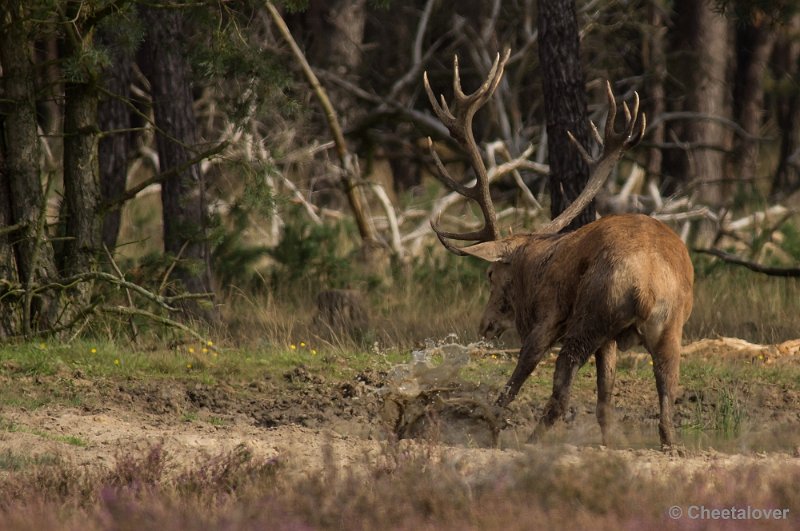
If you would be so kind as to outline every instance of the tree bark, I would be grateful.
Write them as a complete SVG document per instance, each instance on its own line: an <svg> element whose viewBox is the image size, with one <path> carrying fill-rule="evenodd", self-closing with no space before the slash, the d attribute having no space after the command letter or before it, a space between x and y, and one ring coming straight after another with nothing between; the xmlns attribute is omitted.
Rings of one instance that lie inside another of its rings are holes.
<svg viewBox="0 0 800 531"><path fill-rule="evenodd" d="M64 205L66 209L66 238L64 248L64 255L63 273L68 276L95 269L101 246L101 220L99 213L101 195L97 159L97 94L91 82L86 83L66 83L65 88L64 127ZM85 282L82 290L83 294L81 302L87 302L91 286Z"/></svg>
<svg viewBox="0 0 800 531"><path fill-rule="evenodd" d="M705 0L675 0L674 7L676 15L673 48L673 54L680 58L673 73L679 81L679 90L686 94L683 110L694 112L704 115L729 118L730 99L726 87L729 59L729 21L714 9L710 2ZM720 205L727 197L727 192L725 168L726 152L729 148L730 135L723 125L712 120L694 119L684 124L679 138L691 146L688 151L688 165L683 168L673 168L675 178L687 181L691 179L696 189L696 197L702 202L713 205Z"/></svg>
<svg viewBox="0 0 800 531"><path fill-rule="evenodd" d="M193 157L192 150L197 143L197 127L193 105L190 72L181 44L184 31L184 19L181 11L172 6L164 9L146 7L141 10L147 32L139 57L139 66L150 82L153 114L156 130L156 141L161 173L183 165ZM212 293L209 249L207 238L207 220L204 183L199 166L195 164L162 183L163 233L165 253L178 261L173 273L173 278L183 290L192 293ZM191 301L183 306L191 316L211 320L215 315Z"/></svg>
<svg viewBox="0 0 800 531"><path fill-rule="evenodd" d="M577 150L568 139L567 131L571 132L582 145L589 146L587 103L583 71L580 58L578 25L574 0L538 0L539 55L540 59L547 126L548 156L550 171L551 216L555 218L578 196L588 180L589 169ZM572 230L597 219L593 200L564 230Z"/></svg>
<svg viewBox="0 0 800 531"><path fill-rule="evenodd" d="M666 45L665 37L667 30L665 20L666 7L663 0L651 0L649 8L649 30L645 38L644 55L643 60L645 72L649 74L647 78L648 95L650 102L648 113L648 117L652 119L659 116L665 112L665 82L667 78ZM648 179L660 179L662 174L662 167L663 155L661 147L665 139L665 127L663 122L658 122L649 134L648 139L655 147L650 148L648 155L647 170Z"/></svg>
<svg viewBox="0 0 800 531"><path fill-rule="evenodd" d="M19 333L19 319L18 304L19 298L8 293L19 281L14 260L13 247L11 243L14 234L0 234L0 339ZM13 226L13 220L10 196L10 184L5 171L5 147L2 134L0 137L0 229ZM3 116L0 110L0 132L5 131ZM5 96L0 87L0 100Z"/></svg>
<svg viewBox="0 0 800 531"><path fill-rule="evenodd" d="M775 33L771 21L762 16L737 28L737 75L735 76L734 109L738 122L749 136L745 137L739 136L737 140L738 148L734 152L734 167L742 190L754 190L755 180L758 176L759 138L764 112L764 89L763 82L775 39Z"/></svg>
<svg viewBox="0 0 800 531"><path fill-rule="evenodd" d="M127 181L128 157L132 136L130 132L108 133L112 131L131 129L131 122L129 109L125 102L130 98L131 69L133 62L132 57L124 51L117 51L113 56L111 66L103 72L104 87L111 96L107 95L100 99L98 110L98 125L104 136L99 140L98 155L101 191L104 202L118 198L125 192ZM108 249L116 247L121 222L121 208L114 208L103 215L102 240ZM101 34L97 36L105 43L113 43L113 36Z"/></svg>
<svg viewBox="0 0 800 531"><path fill-rule="evenodd" d="M781 139L780 146L779 164L772 182L771 197L776 198L787 195L800 188L800 40L796 35L800 34L800 15L796 15L784 28L775 47L775 55L774 59L775 69L774 73L777 91L776 100L776 117Z"/></svg>
<svg viewBox="0 0 800 531"><path fill-rule="evenodd" d="M3 68L4 110L5 119L3 125L5 157L6 199L10 205L11 223L23 225L12 240L17 273L22 284L58 278L52 245L45 235L38 232L44 200L39 171L40 148L37 130L34 82L29 36L24 24L24 1L10 0L0 5L0 61ZM56 298L42 295L32 301L30 320L22 324L24 333L39 327L45 329L50 327L59 312Z"/></svg>
<svg viewBox="0 0 800 531"><path fill-rule="evenodd" d="M97 155L98 143L97 113L98 99L96 66L92 64L81 65L80 79L68 80L64 86L63 167L64 200L63 207L66 211L64 253L61 271L65 277L96 270L102 242L102 218L100 214L101 196ZM67 4L64 45L64 59L79 58L91 52L94 45L94 28L85 19L79 5ZM73 313L80 311L89 304L93 288L93 282L80 282L71 290L68 314L61 318L65 321L70 321Z"/></svg>

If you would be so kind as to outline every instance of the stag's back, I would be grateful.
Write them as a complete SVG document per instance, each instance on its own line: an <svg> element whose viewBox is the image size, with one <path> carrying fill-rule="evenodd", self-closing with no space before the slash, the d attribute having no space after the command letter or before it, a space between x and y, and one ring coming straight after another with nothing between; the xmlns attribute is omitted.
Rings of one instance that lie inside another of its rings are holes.
<svg viewBox="0 0 800 531"><path fill-rule="evenodd" d="M515 311L519 332L524 337L535 323L545 320L553 322L559 338L574 326L594 327L606 331L609 337L623 336L634 331L646 342L648 337L656 339L667 326L682 327L691 312L692 301L693 269L685 245L669 227L648 216L635 214L604 217L573 232L555 236L532 238L529 244L521 247L515 260L514 284L517 295Z"/></svg>

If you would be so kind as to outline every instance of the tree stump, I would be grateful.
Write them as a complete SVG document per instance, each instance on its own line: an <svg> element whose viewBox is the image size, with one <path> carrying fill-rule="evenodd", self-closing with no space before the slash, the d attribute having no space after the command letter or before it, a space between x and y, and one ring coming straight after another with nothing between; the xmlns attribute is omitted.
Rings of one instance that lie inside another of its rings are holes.
<svg viewBox="0 0 800 531"><path fill-rule="evenodd" d="M355 290L333 289L320 292L316 297L317 313L313 322L317 335L331 339L340 339L344 337L359 341L364 338L369 328L369 319L361 293Z"/></svg>

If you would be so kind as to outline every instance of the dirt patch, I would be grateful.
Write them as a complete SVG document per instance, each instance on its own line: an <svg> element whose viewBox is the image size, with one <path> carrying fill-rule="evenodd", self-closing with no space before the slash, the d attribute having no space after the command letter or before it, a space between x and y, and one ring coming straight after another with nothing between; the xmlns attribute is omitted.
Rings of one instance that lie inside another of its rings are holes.
<svg viewBox="0 0 800 531"><path fill-rule="evenodd" d="M551 452L567 466L610 453L631 462L637 472L657 478L664 471L678 470L693 473L714 468L731 468L752 464L779 471L784 467L800 467L800 396L794 388L778 385L742 389L743 407L759 409L758 421L750 420L740 435L722 440L702 439L708 431L682 431L685 448L678 456L657 452L657 403L652 378L619 378L615 399L617 429L614 449L599 448L599 431L594 415L594 395L592 381L576 390L567 422L555 428L539 446L524 445L537 419L549 388L519 398L507 412L507 424L501 432L489 421L485 409L496 389L471 383L443 387L447 392L426 391L416 394L425 400L387 400L385 389L393 376L375 371L360 374L349 381L329 381L300 367L243 384L227 383L217 384L141 381L91 381L77 373L15 382L30 394L92 397L81 406L51 405L34 409L6 407L1 415L7 429L0 431L0 445L11 452L34 456L58 456L75 466L112 468L119 457L160 445L169 457L169 466L176 471L244 445L258 457L279 459L292 474L312 474L333 462L339 468L354 469L380 460L388 445L418 446L438 458L450 461L465 474L482 474L513 464L530 452ZM721 390L686 388L677 405L677 421L686 425L705 408L720 408ZM713 344L708 348L695 350L691 356L705 356L719 346ZM783 363L795 354L782 354ZM405 414L401 431L397 420ZM418 440L398 441L398 436Z"/></svg>

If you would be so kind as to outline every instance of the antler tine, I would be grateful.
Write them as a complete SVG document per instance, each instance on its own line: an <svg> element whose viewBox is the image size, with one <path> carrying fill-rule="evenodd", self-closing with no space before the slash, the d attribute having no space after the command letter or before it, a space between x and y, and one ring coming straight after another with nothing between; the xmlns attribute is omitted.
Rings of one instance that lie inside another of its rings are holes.
<svg viewBox="0 0 800 531"><path fill-rule="evenodd" d="M614 125L617 108L610 81L606 83L606 92L608 103L608 114L604 130L604 136L601 140L595 126L592 124L592 134L602 147L602 153L596 158L590 157L586 149L568 132L569 137L581 156L592 168L589 179L584 189L574 201L558 216L548 224L538 232L558 232L570 223L592 200L602 187L624 151L636 145L641 139L644 133L646 125L646 117L644 113L639 114L639 99L638 94L634 93L632 110L627 104L623 102L623 111L625 115L626 122L622 133L616 133Z"/></svg>
<svg viewBox="0 0 800 531"><path fill-rule="evenodd" d="M446 127L468 156L476 175L476 183L472 186L465 186L452 179L434 151L434 161L444 183L459 194L476 201L480 207L484 218L484 226L479 230L463 233L453 233L440 230L437 223L431 220L431 226L447 249L458 254L463 254L446 239L489 241L498 239L500 235L496 225L496 214L490 197L488 175L481 151L476 142L472 130L472 119L477 110L488 101L501 81L505 65L510 56L510 49L506 49L502 55L498 54L486 79L475 91L469 94L464 93L461 83L458 56L453 57L453 88L454 96L452 107L448 105L443 95L438 102L434 96L426 73L423 78L425 89L435 114Z"/></svg>
<svg viewBox="0 0 800 531"><path fill-rule="evenodd" d="M453 87L454 95L457 101L461 101L467 98L465 94L462 89L460 78L460 72L458 59L458 55L456 53L453 60Z"/></svg>
<svg viewBox="0 0 800 531"><path fill-rule="evenodd" d="M430 85L428 78L427 71L423 72L423 84L429 100L434 112L443 124L448 128L455 123L455 118L447 105L443 95L440 94L441 104L437 99Z"/></svg>
<svg viewBox="0 0 800 531"><path fill-rule="evenodd" d="M608 113L606 121L604 133L605 133L604 138L606 140L610 139L614 134L614 126L617 108L615 99L610 81L607 81L606 90L608 105ZM599 144L604 146L604 141Z"/></svg>
<svg viewBox="0 0 800 531"><path fill-rule="evenodd" d="M593 159L583 146L577 140L569 130L567 132L568 137L583 159L586 163L590 165L593 163Z"/></svg>
<svg viewBox="0 0 800 531"><path fill-rule="evenodd" d="M638 129L628 141L629 147L637 145L641 140L645 132L647 123L646 116L644 113L640 117Z"/></svg>
<svg viewBox="0 0 800 531"><path fill-rule="evenodd" d="M644 113L637 119L639 108L639 102L640 104L638 93L634 90L633 115L633 119L629 119L626 124L625 134L626 138L625 142L630 146L636 145L639 141L643 132L641 128L641 124L646 122L646 117Z"/></svg>
<svg viewBox="0 0 800 531"><path fill-rule="evenodd" d="M596 125L595 124L591 119L589 122L590 125L590 129L595 140L598 145L602 146L603 144L603 140Z"/></svg>

